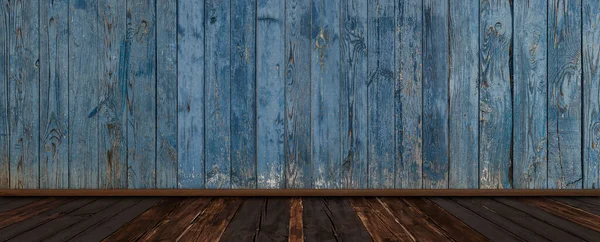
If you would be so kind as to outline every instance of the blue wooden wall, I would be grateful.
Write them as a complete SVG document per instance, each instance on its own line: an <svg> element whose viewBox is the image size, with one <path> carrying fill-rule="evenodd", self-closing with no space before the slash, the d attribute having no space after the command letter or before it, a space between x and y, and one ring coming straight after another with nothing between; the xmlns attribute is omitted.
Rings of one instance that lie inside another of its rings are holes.
<svg viewBox="0 0 600 242"><path fill-rule="evenodd" d="M199 0L0 0L0 189L53 188L65 189L240 188L384 188L388 189L429 188L533 189L600 188L600 1L589 0Z"/></svg>

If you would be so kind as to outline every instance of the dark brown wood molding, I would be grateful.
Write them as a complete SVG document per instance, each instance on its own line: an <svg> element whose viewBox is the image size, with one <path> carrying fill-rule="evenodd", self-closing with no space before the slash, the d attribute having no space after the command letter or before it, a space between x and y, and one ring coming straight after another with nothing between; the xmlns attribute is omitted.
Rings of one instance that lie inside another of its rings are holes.
<svg viewBox="0 0 600 242"><path fill-rule="evenodd" d="M600 196L600 189L572 189L568 190L546 189L513 189L509 190L475 189L255 189L147 189L143 190L137 189L68 189L61 190L17 189L12 189L8 190L0 190L0 196Z"/></svg>

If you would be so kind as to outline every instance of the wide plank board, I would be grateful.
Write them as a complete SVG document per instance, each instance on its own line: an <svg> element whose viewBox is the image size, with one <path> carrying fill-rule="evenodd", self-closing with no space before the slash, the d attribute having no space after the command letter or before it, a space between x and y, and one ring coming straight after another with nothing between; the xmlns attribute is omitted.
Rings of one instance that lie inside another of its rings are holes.
<svg viewBox="0 0 600 242"><path fill-rule="evenodd" d="M596 1L584 1L582 10L583 14L582 18L583 22L583 37L582 42L583 46L583 98L584 116L583 131L584 138L583 149L583 165L584 175L583 188L592 189L600 189L600 68L600 2Z"/></svg>

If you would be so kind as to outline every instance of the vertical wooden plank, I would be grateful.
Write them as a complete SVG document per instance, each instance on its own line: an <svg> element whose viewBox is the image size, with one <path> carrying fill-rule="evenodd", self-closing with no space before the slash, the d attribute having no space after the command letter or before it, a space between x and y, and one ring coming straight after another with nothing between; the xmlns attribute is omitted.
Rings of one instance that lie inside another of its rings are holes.
<svg viewBox="0 0 600 242"><path fill-rule="evenodd" d="M51 2L44 1L40 2L40 66L40 152L40 189L54 188L63 189L68 187L68 70L68 0L60 0Z"/></svg>
<svg viewBox="0 0 600 242"><path fill-rule="evenodd" d="M600 142L600 97L599 93L600 79L600 75L598 71L598 65L600 54L600 46L596 43L600 43L600 30L599 26L600 22L600 3L592 1L585 1L583 7L583 71L584 75L583 79L584 83L584 128L583 132L584 136L584 188L589 188L596 189L600 187L600 170L599 166L600 160L600 149L598 145Z"/></svg>
<svg viewBox="0 0 600 242"><path fill-rule="evenodd" d="M368 52L367 56L368 68L367 92L368 105L368 188L394 188L394 161L395 157L394 138L394 64L395 18L394 1L388 0L369 0L368 5L368 27L367 46Z"/></svg>
<svg viewBox="0 0 600 242"><path fill-rule="evenodd" d="M100 96L99 115L99 141L98 145L99 183L99 188L127 188L127 108L126 104L127 94L127 64L126 23L126 2L121 0L103 0L98 2L99 17L96 21L101 35L102 42L100 56L99 71L100 82L99 89Z"/></svg>
<svg viewBox="0 0 600 242"><path fill-rule="evenodd" d="M205 170L206 188L230 188L231 159L230 124L230 89L231 85L230 76L230 9L230 2L219 0L207 0L205 3L205 11L206 33L205 50L206 61L205 64L206 78L205 87L205 108L206 112L205 121L206 163Z"/></svg>
<svg viewBox="0 0 600 242"><path fill-rule="evenodd" d="M9 2L9 24L8 28L9 50L9 63L5 63L9 69L9 107L10 127L10 188L15 189L39 188L39 60L39 17L38 13L39 1L28 1L22 0Z"/></svg>
<svg viewBox="0 0 600 242"><path fill-rule="evenodd" d="M285 184L283 169L284 165L284 107L285 103L283 66L284 62L284 23L285 5L284 1L274 0L257 0L257 35L256 39L257 59L256 67L257 95L257 160L258 188L283 188Z"/></svg>
<svg viewBox="0 0 600 242"><path fill-rule="evenodd" d="M0 3L0 62L2 63L0 66L0 188L5 189L10 188L9 180L10 178L10 149L11 145L9 128L10 122L8 113L10 109L9 104L10 93L9 88L10 79L9 77L10 71L9 67L10 59L9 45L10 46L9 15L10 10L8 0L2 0Z"/></svg>
<svg viewBox="0 0 600 242"><path fill-rule="evenodd" d="M142 189L147 188L154 188L156 184L156 144L155 140L156 122L156 36L155 1L149 0L143 1L127 0L127 60L128 64L127 71L127 93L128 115L127 139L128 159L128 188Z"/></svg>
<svg viewBox="0 0 600 242"><path fill-rule="evenodd" d="M156 1L156 50L157 54L156 63L156 74L157 78L156 87L156 173L156 188L177 188L177 171L178 167L177 160L177 69L177 1Z"/></svg>
<svg viewBox="0 0 600 242"><path fill-rule="evenodd" d="M479 3L475 0L451 0L449 4L449 22L450 26L449 33L449 53L450 57L449 66L449 142L449 188L478 189L478 170L477 165L479 160L478 153L478 133L479 73L478 65L479 61Z"/></svg>
<svg viewBox="0 0 600 242"><path fill-rule="evenodd" d="M231 130L232 134L231 143L232 154L231 181L232 188L255 188L257 180L256 175L256 78L255 68L256 58L256 48L255 44L256 32L256 0L251 0L247 1L231 1L231 10L232 14L231 27L231 73L232 77L231 84Z"/></svg>
<svg viewBox="0 0 600 242"><path fill-rule="evenodd" d="M424 32L423 37L423 150L423 188L448 188L448 135L448 101L449 89L448 85L449 75L449 54L448 5L448 1L424 0L423 5Z"/></svg>
<svg viewBox="0 0 600 242"><path fill-rule="evenodd" d="M313 42L311 42L311 0L286 0L286 7L285 32L286 45L284 50L286 55L285 78L285 139L284 154L286 166L286 188L310 188L312 183L311 180L311 135L311 123L310 119L311 111L310 83L311 79L311 47Z"/></svg>
<svg viewBox="0 0 600 242"><path fill-rule="evenodd" d="M361 0L341 1L340 23L341 53L341 92L340 96L341 148L342 161L341 170L341 184L343 188L366 188L368 184L367 179L367 81L367 44L366 40L367 28L367 2Z"/></svg>
<svg viewBox="0 0 600 242"><path fill-rule="evenodd" d="M204 68L205 64L204 45L205 24L203 0L195 0L193 1L178 1L178 53L177 57L178 99L178 188L204 188L204 164L205 159L204 132Z"/></svg>
<svg viewBox="0 0 600 242"><path fill-rule="evenodd" d="M486 189L504 189L512 187L511 166L512 109L512 97L511 92L512 74L510 66L510 57L512 49L512 31L511 2L507 0L482 0L480 6L480 75L480 140L479 149L480 155L479 166L480 180L479 187Z"/></svg>
<svg viewBox="0 0 600 242"><path fill-rule="evenodd" d="M583 131L584 139L584 165L583 167L585 180L583 184L584 188L592 189L596 189L600 188L600 72L599 68L600 58L600 2L596 1L585 1L583 7L583 66L584 114L584 127Z"/></svg>
<svg viewBox="0 0 600 242"><path fill-rule="evenodd" d="M547 184L547 50L547 0L535 0L533 1L514 1L514 43L512 60L514 69L513 98L514 109L513 150L514 188L525 189L546 188Z"/></svg>
<svg viewBox="0 0 600 242"><path fill-rule="evenodd" d="M311 116L312 164L313 188L335 188L340 187L340 168L341 164L340 149L340 79L340 30L339 21L340 0L312 0L312 19L311 36L313 45L311 52Z"/></svg>
<svg viewBox="0 0 600 242"><path fill-rule="evenodd" d="M89 0L76 1L72 0L69 3L69 20L70 24L69 29L69 155L69 188L76 189L90 189L98 187L98 131L99 89L99 69L100 49L102 45L98 22L89 20L99 18L97 1Z"/></svg>
<svg viewBox="0 0 600 242"><path fill-rule="evenodd" d="M549 2L548 31L548 122L548 188L552 189L571 188L582 188L582 126L582 121L581 58L581 0L553 0Z"/></svg>
<svg viewBox="0 0 600 242"><path fill-rule="evenodd" d="M398 1L396 12L396 38L395 67L397 71L395 86L395 113L396 158L395 188L422 188L422 107L423 103L422 94L423 34L423 21L422 1Z"/></svg>

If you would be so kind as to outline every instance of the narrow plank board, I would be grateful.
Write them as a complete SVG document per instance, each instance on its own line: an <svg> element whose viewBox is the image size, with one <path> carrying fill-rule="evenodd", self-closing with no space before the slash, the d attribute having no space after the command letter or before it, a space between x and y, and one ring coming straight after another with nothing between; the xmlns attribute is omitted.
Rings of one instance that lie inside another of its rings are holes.
<svg viewBox="0 0 600 242"><path fill-rule="evenodd" d="M291 198L290 205L289 233L288 242L304 242L303 223L303 207L302 198L298 197Z"/></svg>
<svg viewBox="0 0 600 242"><path fill-rule="evenodd" d="M510 56L512 40L512 14L510 1L494 0L492 1L483 1L480 6L480 69L480 128L479 151L480 155L479 164L479 188L486 189L506 189L512 187L512 178L510 173L511 161L512 113L512 103L511 84L512 80L510 62Z"/></svg>
<svg viewBox="0 0 600 242"><path fill-rule="evenodd" d="M600 188L600 71L599 67L600 59L600 2L596 1L583 1L582 19L583 21L583 38L582 42L583 52L583 99L584 111L583 130L584 139L583 148L583 167L584 175L583 188L592 189L596 189Z"/></svg>
<svg viewBox="0 0 600 242"><path fill-rule="evenodd" d="M423 20L422 1L398 1L395 12L397 29L395 34L396 38L395 49L395 69L397 73L395 77L395 119L396 153L395 188L415 189L422 188L422 167L423 143L422 128L423 98L422 94L423 86Z"/></svg>
<svg viewBox="0 0 600 242"><path fill-rule="evenodd" d="M544 237L548 240L555 241L583 241L579 238L555 227L517 209L511 207L489 198L473 197L475 198L467 199L459 198L462 200L467 200L480 206L487 210L488 210L498 215L489 215L492 216L501 216L515 223L524 228L529 229L531 234L532 232Z"/></svg>
<svg viewBox="0 0 600 242"><path fill-rule="evenodd" d="M449 4L449 22L450 26L449 35L450 56L449 69L449 153L449 187L459 189L478 189L479 173L477 165L479 160L479 148L477 144L479 140L479 36L479 14L478 3L473 0L452 0Z"/></svg>
<svg viewBox="0 0 600 242"><path fill-rule="evenodd" d="M256 53L257 57L256 68L257 122L257 160L258 188L285 188L284 159L284 134L285 96L285 83L283 70L284 60L284 32L285 2L277 0L257 0Z"/></svg>
<svg viewBox="0 0 600 242"><path fill-rule="evenodd" d="M8 41L9 61L3 64L8 67L8 109L10 136L10 189L34 189L39 187L39 139L40 135L39 128L39 64L39 1L11 1L3 5L8 11L8 16L5 16L5 22L8 18L7 34L4 38Z"/></svg>
<svg viewBox="0 0 600 242"><path fill-rule="evenodd" d="M65 214L49 222L34 228L13 238L14 241L40 241L44 239L47 239L56 234L64 235L68 235L69 229L76 228L81 228L83 229L76 232L78 233L86 229L80 225L88 223L97 216L97 213L101 211L122 199L123 198L103 198L95 201L67 214Z"/></svg>
<svg viewBox="0 0 600 242"><path fill-rule="evenodd" d="M285 27L285 33L286 45L284 50L285 58L285 118L284 155L286 167L286 188L310 188L312 184L311 175L311 91L311 49L312 45L311 32L311 0L286 0Z"/></svg>
<svg viewBox="0 0 600 242"><path fill-rule="evenodd" d="M399 198L393 198L386 197L382 198L378 198L379 202L383 204L389 214L393 215L410 233L420 240L429 241L447 241L451 239L441 228L431 221L428 221L426 215L420 213L418 209L410 206Z"/></svg>
<svg viewBox="0 0 600 242"><path fill-rule="evenodd" d="M566 204L555 201L545 198L546 199L538 198L523 198L522 201L529 204L537 206L545 211L564 218L581 225L600 232L600 216L583 210L578 208L573 207Z"/></svg>
<svg viewBox="0 0 600 242"><path fill-rule="evenodd" d="M156 1L156 64L156 162L156 188L177 188L178 171L177 128L177 89L177 1Z"/></svg>
<svg viewBox="0 0 600 242"><path fill-rule="evenodd" d="M7 63L10 63L10 49L9 20L10 12L8 0L2 0L0 3L0 27L0 61L5 64L0 65L0 98L0 124L0 188L6 189L10 188L10 147L12 147L10 139L10 122L8 113L10 109L9 102L10 69Z"/></svg>
<svg viewBox="0 0 600 242"><path fill-rule="evenodd" d="M491 240L494 241L526 241L511 232L506 230L494 223L489 221L466 208L458 204L447 198L431 198L431 200L448 212Z"/></svg>
<svg viewBox="0 0 600 242"><path fill-rule="evenodd" d="M590 204L584 201L577 200L576 198L572 197L550 197L550 199L554 200L567 205L586 211L590 213L593 213L597 215L600 215L600 206Z"/></svg>
<svg viewBox="0 0 600 242"><path fill-rule="evenodd" d="M449 89L448 85L449 71L449 56L448 41L449 37L448 20L448 1L423 0L423 19L424 23L423 44L423 143L423 188L448 188L448 150L449 146L448 127L448 101Z"/></svg>
<svg viewBox="0 0 600 242"><path fill-rule="evenodd" d="M156 184L156 69L156 20L155 16L156 7L154 1L143 1L127 0L127 7L127 66L127 108L128 114L127 125L127 151L128 167L127 174L128 188L135 189L155 188Z"/></svg>
<svg viewBox="0 0 600 242"><path fill-rule="evenodd" d="M548 178L547 182L550 189L581 188L583 184L582 163L582 120L581 53L581 0L551 0L548 7L548 79Z"/></svg>
<svg viewBox="0 0 600 242"><path fill-rule="evenodd" d="M244 200L237 211L219 241L229 242L248 241L255 241L257 233L260 229L262 215L267 199L262 197L251 197Z"/></svg>
<svg viewBox="0 0 600 242"><path fill-rule="evenodd" d="M341 58L340 62L341 66L340 122L341 148L342 161L341 168L341 187L346 188L366 188L368 184L367 179L367 87L367 49L366 37L367 31L367 1L357 0L341 1L340 18Z"/></svg>
<svg viewBox="0 0 600 242"><path fill-rule="evenodd" d="M126 41L126 1L118 0L105 0L98 2L98 16L97 22L102 40L99 68L99 74L100 80L99 90L101 103L99 107L98 155L99 169L99 187L104 189L127 188L127 89L128 47Z"/></svg>
<svg viewBox="0 0 600 242"><path fill-rule="evenodd" d="M367 67L368 73L367 86L368 142L368 188L394 188L395 182L395 152L394 141L395 115L394 80L395 67L394 58L395 37L394 0L368 0L367 5L368 12L367 50Z"/></svg>
<svg viewBox="0 0 600 242"><path fill-rule="evenodd" d="M365 228L369 233L373 241L415 241L416 239L400 224L396 222L394 217L387 213L382 205L374 198L350 197L349 200L354 210L362 222Z"/></svg>
<svg viewBox="0 0 600 242"><path fill-rule="evenodd" d="M92 202L98 198L88 197L82 198L72 199L66 203L60 205L41 213L22 221L14 223L0 230L0 240L5 241L9 240L16 241L32 241L30 240L19 240L18 235L22 235L27 232L39 226L50 222L55 219L82 207Z"/></svg>
<svg viewBox="0 0 600 242"><path fill-rule="evenodd" d="M9 202L4 203L0 208L0 213L12 210L26 205L41 199L38 197L18 197L13 200Z"/></svg>
<svg viewBox="0 0 600 242"><path fill-rule="evenodd" d="M182 201L153 228L147 232L144 237L141 238L142 241L175 241L194 220L201 216L205 208L210 202L213 199L209 198L199 197L200 198L192 197L193 198L188 198ZM125 231L119 231L115 233L123 233L124 236L128 236L129 232Z"/></svg>
<svg viewBox="0 0 600 242"><path fill-rule="evenodd" d="M600 233L582 226L543 210L537 207L520 202L513 198L505 198L499 197L501 198L493 198L502 203L534 217L537 219L576 236L588 241L593 241L600 237Z"/></svg>
<svg viewBox="0 0 600 242"><path fill-rule="evenodd" d="M230 99L231 79L230 60L231 48L230 44L231 18L231 6L229 1L209 0L205 0L205 35L210 38L205 38L205 100L204 104L205 108L205 172L206 188L230 188L231 162L231 154Z"/></svg>
<svg viewBox="0 0 600 242"><path fill-rule="evenodd" d="M173 215L174 210L183 202L183 198L165 198L151 208L145 211L104 239L104 241L132 241L141 240L145 237L150 235L149 233L153 232L155 228L159 227L161 223L169 217Z"/></svg>
<svg viewBox="0 0 600 242"><path fill-rule="evenodd" d="M514 187L521 189L538 189L547 187L547 131L547 58L548 44L546 36L548 3L544 0L527 1L514 1L514 42L512 62L513 66L513 104L514 108L513 133L513 171Z"/></svg>
<svg viewBox="0 0 600 242"><path fill-rule="evenodd" d="M66 203L71 199L65 198L47 198L45 199L41 199L15 209L0 213L0 229L7 227L11 225L35 216L42 213L61 205Z"/></svg>
<svg viewBox="0 0 600 242"><path fill-rule="evenodd" d="M90 0L77 1L69 0L69 22L78 24L70 24L69 29L69 125L69 135L68 139L69 145L69 189L93 189L98 188L98 151L98 126L99 94L100 73L98 68L101 54L102 40L99 29L99 23L95 21L89 21L89 16L98 16L98 5L96 1Z"/></svg>
<svg viewBox="0 0 600 242"><path fill-rule="evenodd" d="M192 224L188 226L182 235L176 240L187 241L218 241L221 236L233 217L242 201L240 198L230 197L221 197L213 200L205 209L202 215L198 219L194 220Z"/></svg>
<svg viewBox="0 0 600 242"><path fill-rule="evenodd" d="M68 0L49 2L40 2L39 16L40 20L40 45L40 88L39 92L40 104L40 168L40 189L46 189L50 188L59 189L68 188L68 160L69 156L68 141L68 100L69 88L68 81L69 55L68 51L69 31L68 19L69 13Z"/></svg>
<svg viewBox="0 0 600 242"><path fill-rule="evenodd" d="M256 11L256 0L251 0L247 1L232 1L231 4L231 74L232 78L231 83L231 148L232 152L231 171L231 188L256 188L257 183L256 162L256 94L255 90L256 84L256 27L255 23Z"/></svg>
<svg viewBox="0 0 600 242"><path fill-rule="evenodd" d="M205 33L204 22L204 1L178 1L178 38L177 46L178 50L177 59L178 113L178 183L178 188L182 189L191 188L204 188L205 182L205 156L204 133L204 84L205 80L204 69L205 65L204 44Z"/></svg>
<svg viewBox="0 0 600 242"><path fill-rule="evenodd" d="M95 215L91 218L80 224L79 223L69 228L69 233L62 231L47 241L66 241L66 239L58 239L70 234L71 241L97 241L108 236L115 231L123 226L136 217L149 209L158 202L158 199L150 198L152 199L144 199L132 205L121 207L115 206L111 206L110 211L104 211ZM82 232L81 228L87 228L87 229ZM119 203L118 203L114 205L124 205Z"/></svg>
<svg viewBox="0 0 600 242"><path fill-rule="evenodd" d="M543 236L544 233L539 234L524 227L514 221L508 219L502 216L497 212L484 205L481 205L475 201L471 198L452 198L453 201L459 204L465 208L469 210L501 228L514 234L526 241L548 241L551 239Z"/></svg>
<svg viewBox="0 0 600 242"><path fill-rule="evenodd" d="M589 204L596 205L596 206L600 206L600 197L576 197L575 199L585 202Z"/></svg>

